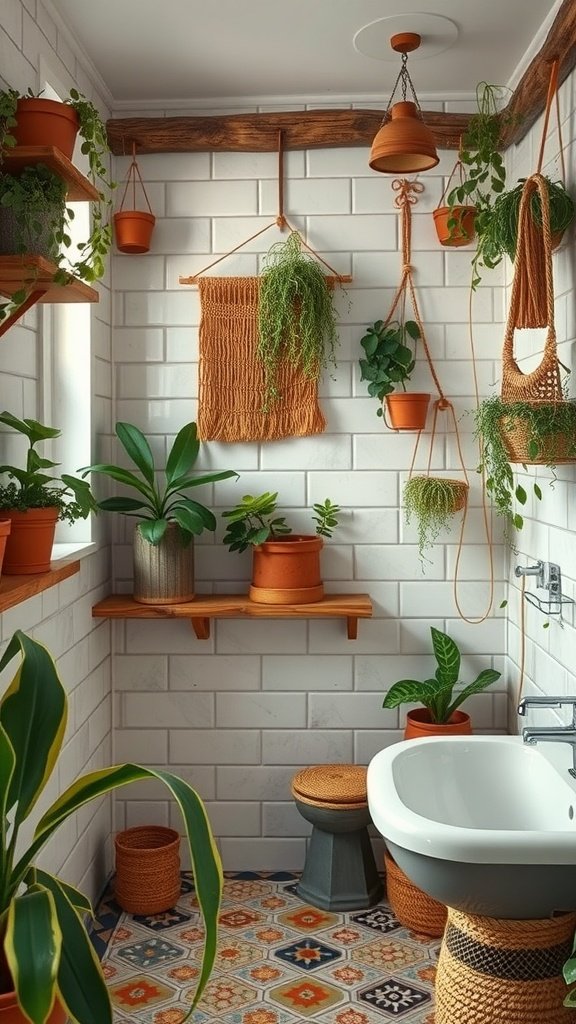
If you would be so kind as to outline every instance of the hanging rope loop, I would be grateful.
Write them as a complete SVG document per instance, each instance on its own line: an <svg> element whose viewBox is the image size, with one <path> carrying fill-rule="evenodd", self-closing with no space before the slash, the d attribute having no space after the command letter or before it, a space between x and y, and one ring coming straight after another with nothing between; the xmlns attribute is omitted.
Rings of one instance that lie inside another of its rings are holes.
<svg viewBox="0 0 576 1024"><path fill-rule="evenodd" d="M133 140L132 147L132 158L127 172L125 186L118 212L122 212L129 186L132 185L132 209L136 211L136 188L138 183L141 188L150 214L152 214L152 210L136 159L136 144Z"/></svg>

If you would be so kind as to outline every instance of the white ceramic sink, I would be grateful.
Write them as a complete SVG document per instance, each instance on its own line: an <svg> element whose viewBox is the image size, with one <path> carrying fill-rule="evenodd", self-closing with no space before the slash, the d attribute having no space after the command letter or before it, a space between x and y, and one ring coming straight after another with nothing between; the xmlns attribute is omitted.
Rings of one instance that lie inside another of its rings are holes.
<svg viewBox="0 0 576 1024"><path fill-rule="evenodd" d="M413 882L448 905L497 917L541 917L553 910L576 909L576 793L536 747L525 745L519 736L463 736L404 741L386 748L373 757L368 769L368 801L374 825L382 833L393 856Z"/></svg>

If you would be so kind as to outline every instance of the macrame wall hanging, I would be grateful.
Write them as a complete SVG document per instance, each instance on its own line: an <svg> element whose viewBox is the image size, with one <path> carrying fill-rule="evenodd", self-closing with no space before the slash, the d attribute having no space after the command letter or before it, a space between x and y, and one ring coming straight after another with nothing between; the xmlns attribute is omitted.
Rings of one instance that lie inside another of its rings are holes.
<svg viewBox="0 0 576 1024"><path fill-rule="evenodd" d="M278 149L279 165L279 197L277 218L192 277L180 277L180 284L198 284L201 304L199 374L198 436L202 440L218 440L227 442L271 440L292 436L305 436L323 432L326 423L318 402L317 380L306 367L289 358L280 358L274 370L274 388L279 397L274 402L269 400L270 385L265 364L259 354L259 298L262 281L260 277L203 277L208 270L271 228L288 229L298 236L299 243L328 268L327 284L331 286L351 280L350 276L340 275L323 260L289 224L283 212L283 158L282 135L279 131Z"/></svg>

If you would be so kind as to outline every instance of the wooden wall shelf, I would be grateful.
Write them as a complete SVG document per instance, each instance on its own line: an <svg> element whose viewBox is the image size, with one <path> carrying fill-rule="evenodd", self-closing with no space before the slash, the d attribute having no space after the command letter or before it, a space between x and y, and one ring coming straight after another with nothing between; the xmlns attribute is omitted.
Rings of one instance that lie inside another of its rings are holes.
<svg viewBox="0 0 576 1024"><path fill-rule="evenodd" d="M3 169L7 172L13 174L23 170L27 166L38 163L43 163L55 174L67 183L67 201L95 201L99 199L99 193L97 189L60 150L52 146L17 146L5 151L2 157Z"/></svg>
<svg viewBox="0 0 576 1024"><path fill-rule="evenodd" d="M347 622L347 635L350 640L357 639L358 619L372 617L372 603L368 594L328 594L319 602L297 605L269 605L253 603L246 595L200 595L193 602L165 605L149 605L136 602L131 595L111 595L94 606L92 610L93 617L115 618L146 618L150 619L181 618L189 619L198 639L208 639L210 635L210 620L218 618L345 618Z"/></svg>
<svg viewBox="0 0 576 1024"><path fill-rule="evenodd" d="M38 303L98 302L99 298L98 292L81 280L74 278L64 285L54 283L53 278L57 269L56 265L41 255L27 255L0 256L0 294L10 299L14 293L24 288L28 293L25 301L18 306L14 312L0 323L0 338L32 306Z"/></svg>
<svg viewBox="0 0 576 1024"><path fill-rule="evenodd" d="M80 571L80 564L79 560L62 561L52 562L49 572L30 575L2 575L0 582L0 613L54 586Z"/></svg>

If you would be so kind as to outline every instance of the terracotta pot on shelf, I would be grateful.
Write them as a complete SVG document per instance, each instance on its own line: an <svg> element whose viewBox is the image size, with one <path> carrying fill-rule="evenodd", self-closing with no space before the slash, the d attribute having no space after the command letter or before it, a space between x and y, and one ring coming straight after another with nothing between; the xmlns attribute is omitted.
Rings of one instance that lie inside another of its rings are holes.
<svg viewBox="0 0 576 1024"><path fill-rule="evenodd" d="M253 547L253 559L252 582L249 593L250 599L256 603L285 605L311 603L322 600L324 594L320 566L320 552L324 543L320 536L292 535L267 542Z"/></svg>
<svg viewBox="0 0 576 1024"><path fill-rule="evenodd" d="M386 411L385 422L392 430L421 430L425 428L430 397L430 393L419 393L399 392L386 396Z"/></svg>
<svg viewBox="0 0 576 1024"><path fill-rule="evenodd" d="M428 708L416 708L407 713L404 735L404 739L411 739L438 736L469 735L472 731L470 716L464 712L456 710L447 723L441 724L433 722Z"/></svg>
<svg viewBox="0 0 576 1024"><path fill-rule="evenodd" d="M0 994L0 1024L29 1024L28 1018L23 1014L18 1005L16 997L16 993L13 991L8 993ZM64 1008L60 1002L56 1000L52 1010L47 1019L46 1024L64 1024L67 1020L67 1014Z"/></svg>
<svg viewBox="0 0 576 1024"><path fill-rule="evenodd" d="M1 576L4 559L7 540L11 530L11 521L8 519L0 520L0 576Z"/></svg>
<svg viewBox="0 0 576 1024"><path fill-rule="evenodd" d="M443 206L433 210L433 217L438 238L441 244L448 247L459 247L470 244L475 238L475 222L476 208L472 206L457 206L451 207ZM449 225L453 220L455 223Z"/></svg>
<svg viewBox="0 0 576 1024"><path fill-rule="evenodd" d="M17 125L10 131L16 139L16 146L54 146L69 159L72 159L76 138L79 128L78 115L72 105L48 99L23 97L17 101L16 117Z"/></svg>
<svg viewBox="0 0 576 1024"><path fill-rule="evenodd" d="M3 571L6 575L23 575L43 573L50 570L51 556L58 513L58 509L54 507L32 508L25 511L17 510L7 510L5 514L10 517L11 529L6 540Z"/></svg>
<svg viewBox="0 0 576 1024"><path fill-rule="evenodd" d="M149 251L153 231L155 224L155 216L149 212L138 210L123 210L114 214L114 233L116 246L120 252L131 254L142 254Z"/></svg>

